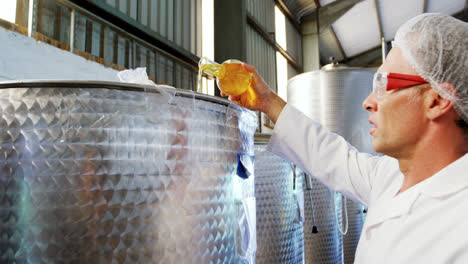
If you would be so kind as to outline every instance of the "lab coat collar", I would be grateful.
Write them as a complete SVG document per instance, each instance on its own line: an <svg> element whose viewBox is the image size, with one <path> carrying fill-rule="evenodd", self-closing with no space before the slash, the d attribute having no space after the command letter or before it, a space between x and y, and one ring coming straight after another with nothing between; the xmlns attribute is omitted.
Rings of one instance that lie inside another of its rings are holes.
<svg viewBox="0 0 468 264"><path fill-rule="evenodd" d="M409 213L414 203L417 199L420 194L419 190L419 186L415 187L416 188L411 188L402 193L395 196L392 195L380 197L377 203L380 205L374 208L369 208L368 214L366 219L369 229L376 225L380 224L388 219L395 218L405 215ZM401 187L401 184L398 184L398 187ZM392 194L394 188L392 188Z"/></svg>
<svg viewBox="0 0 468 264"><path fill-rule="evenodd" d="M370 231L373 227L387 220L387 219L399 217L408 214L411 210L413 205L421 194L430 196L431 197L440 197L451 194L468 187L468 176L466 172L468 171L468 154L466 154L424 181L419 183L405 191L395 196L392 194L397 192L401 186L402 182L402 178L395 181L392 187L390 187L390 193L393 195L380 197L378 202L380 206L373 208L369 208L369 209L366 221Z"/></svg>
<svg viewBox="0 0 468 264"><path fill-rule="evenodd" d="M428 181L421 189L421 193L427 195L431 197L441 197L452 194L463 189L468 187L468 153L450 164L426 180Z"/></svg>

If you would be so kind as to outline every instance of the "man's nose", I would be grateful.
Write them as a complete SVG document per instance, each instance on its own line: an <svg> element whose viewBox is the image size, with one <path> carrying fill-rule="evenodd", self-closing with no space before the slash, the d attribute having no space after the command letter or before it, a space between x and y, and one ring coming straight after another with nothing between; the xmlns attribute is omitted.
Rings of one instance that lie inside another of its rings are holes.
<svg viewBox="0 0 468 264"><path fill-rule="evenodd" d="M371 92L363 102L362 105L365 110L370 111L377 111L377 103L374 92Z"/></svg>

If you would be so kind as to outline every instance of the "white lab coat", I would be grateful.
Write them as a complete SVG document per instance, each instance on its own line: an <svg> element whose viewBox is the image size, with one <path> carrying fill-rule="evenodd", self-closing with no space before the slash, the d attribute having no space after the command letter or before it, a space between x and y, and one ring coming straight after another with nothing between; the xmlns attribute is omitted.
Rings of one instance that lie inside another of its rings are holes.
<svg viewBox="0 0 468 264"><path fill-rule="evenodd" d="M302 169L328 186L363 204L368 207L368 214L362 231L355 258L355 263L377 264L382 263L419 263L423 264L434 263L468 263L468 158L467 154L424 181L397 195L403 181L403 176L395 159L386 156L380 157L358 152L341 137L332 133L291 106L286 105L275 126L269 145L269 150L293 162Z"/></svg>

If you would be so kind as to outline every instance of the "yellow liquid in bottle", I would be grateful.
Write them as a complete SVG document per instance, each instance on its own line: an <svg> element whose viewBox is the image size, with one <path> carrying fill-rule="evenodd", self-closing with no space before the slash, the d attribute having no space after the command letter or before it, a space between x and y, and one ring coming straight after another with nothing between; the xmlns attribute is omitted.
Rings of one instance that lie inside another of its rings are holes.
<svg viewBox="0 0 468 264"><path fill-rule="evenodd" d="M226 62L221 65L217 64L205 64L200 67L200 71L202 71L211 75L216 76L218 85L221 91L222 91L226 94L233 96L237 96L247 92L247 97L249 101L254 101L254 94L251 87L251 77L252 73L245 71L241 63L230 63Z"/></svg>
<svg viewBox="0 0 468 264"><path fill-rule="evenodd" d="M219 78L224 76L225 72L225 68L224 65L216 64L205 64L200 67L200 71L215 76L219 79Z"/></svg>
<svg viewBox="0 0 468 264"><path fill-rule="evenodd" d="M214 76L219 79L219 76L224 76L225 71L225 67L223 65L217 64L205 64L199 67L198 78L198 83L197 92L203 93L204 92L202 88L202 74L203 72L212 76Z"/></svg>

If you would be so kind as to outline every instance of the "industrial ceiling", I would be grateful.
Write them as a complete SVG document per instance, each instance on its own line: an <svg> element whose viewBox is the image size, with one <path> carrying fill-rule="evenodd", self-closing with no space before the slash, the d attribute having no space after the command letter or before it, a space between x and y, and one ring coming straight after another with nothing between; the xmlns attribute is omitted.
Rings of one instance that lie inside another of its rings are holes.
<svg viewBox="0 0 468 264"><path fill-rule="evenodd" d="M392 41L399 26L409 19L421 13L443 13L455 16L467 22L468 10L468 0L283 0L279 2L290 11L290 16L299 24L308 20L313 20L319 17L319 24L321 24L320 37L320 57L322 64L328 63L330 57L334 57L337 61L345 63L351 66L360 66L375 67L381 63L382 45L382 37L387 46Z"/></svg>

